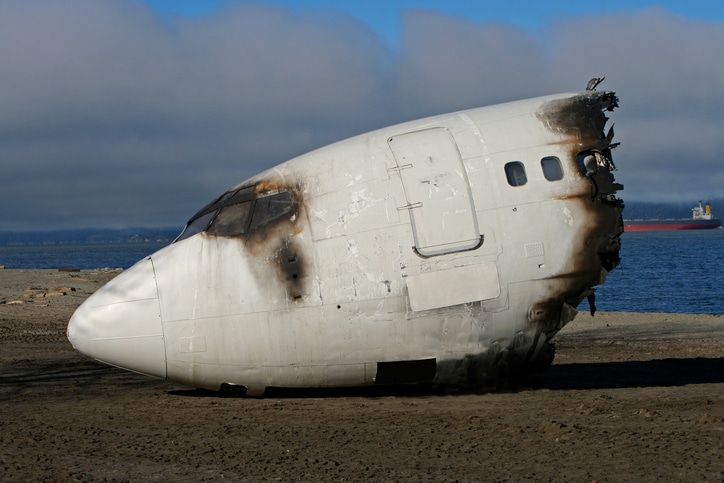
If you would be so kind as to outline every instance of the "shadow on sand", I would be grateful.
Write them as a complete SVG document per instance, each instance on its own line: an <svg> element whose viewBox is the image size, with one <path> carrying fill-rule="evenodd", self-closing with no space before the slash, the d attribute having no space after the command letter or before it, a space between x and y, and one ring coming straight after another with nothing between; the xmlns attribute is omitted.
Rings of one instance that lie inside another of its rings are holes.
<svg viewBox="0 0 724 483"><path fill-rule="evenodd" d="M670 358L645 361L637 361L561 364L552 366L537 378L541 379L541 385L533 387L560 390L603 389L620 388L684 386L691 384L714 384L724 382L724 358Z"/></svg>
<svg viewBox="0 0 724 483"><path fill-rule="evenodd" d="M316 398L339 397L411 397L478 394L548 389L553 390L583 390L652 387L664 387L683 386L691 384L709 384L724 383L724 358L671 358L646 361L607 362L560 364L553 365L544 372L521 380L507 381L494 385L477 388L464 388L425 384L403 385L386 385L348 388L322 388L302 389L269 387L265 393L265 398ZM243 396L243 391L225 391L217 392L198 389L168 391L172 395L190 397L236 397Z"/></svg>

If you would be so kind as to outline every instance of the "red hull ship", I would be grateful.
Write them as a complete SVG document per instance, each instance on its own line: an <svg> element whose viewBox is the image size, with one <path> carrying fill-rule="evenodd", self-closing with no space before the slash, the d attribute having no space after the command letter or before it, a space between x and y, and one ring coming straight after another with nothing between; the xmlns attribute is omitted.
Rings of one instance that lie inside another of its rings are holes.
<svg viewBox="0 0 724 483"><path fill-rule="evenodd" d="M624 230L629 232L636 231L673 230L715 229L716 228L721 228L722 224L721 219L713 218L709 202L703 208L701 200L698 206L692 209L693 214L691 219L676 219L624 220Z"/></svg>

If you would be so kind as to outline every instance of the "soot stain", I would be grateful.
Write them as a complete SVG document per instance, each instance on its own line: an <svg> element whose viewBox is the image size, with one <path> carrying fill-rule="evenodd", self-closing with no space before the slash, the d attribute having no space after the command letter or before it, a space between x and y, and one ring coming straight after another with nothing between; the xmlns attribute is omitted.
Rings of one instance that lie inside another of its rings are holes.
<svg viewBox="0 0 724 483"><path fill-rule="evenodd" d="M280 246L276 249L274 258L279 274L279 278L285 285L290 298L293 300L298 300L302 298L303 294L305 274L305 267L301 252L292 238L290 237L282 240Z"/></svg>
<svg viewBox="0 0 724 483"><path fill-rule="evenodd" d="M618 105L616 95L612 92L591 92L568 98L555 100L545 103L537 114L537 116L549 130L577 139L583 144L596 144L606 139L603 129L608 119L602 111L606 110L611 111Z"/></svg>
<svg viewBox="0 0 724 483"><path fill-rule="evenodd" d="M273 273L291 301L296 301L302 299L304 295L304 283L306 272L306 259L303 248L294 238L304 230L302 222L304 205L302 193L303 189L302 183L292 183L271 179L262 179L253 184L249 184L246 188L252 188L254 196L258 199L280 192L288 192L292 202L292 206L288 213L254 229L249 229L244 233L236 235L217 235L238 240L245 248L250 258L258 261L256 270L258 278L270 281ZM274 266L274 271L263 269L270 264Z"/></svg>

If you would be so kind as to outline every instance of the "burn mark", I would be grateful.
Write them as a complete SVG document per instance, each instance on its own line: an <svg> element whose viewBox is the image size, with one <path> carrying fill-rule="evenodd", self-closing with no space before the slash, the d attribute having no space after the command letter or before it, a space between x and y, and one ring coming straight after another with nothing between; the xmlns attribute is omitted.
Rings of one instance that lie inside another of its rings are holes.
<svg viewBox="0 0 724 483"><path fill-rule="evenodd" d="M299 247L295 246L294 240L291 236L282 240L279 246L275 251L273 259L277 268L279 279L283 281L292 300L298 300L302 298L304 293L303 282L305 275L305 268L301 261L300 252Z"/></svg>
<svg viewBox="0 0 724 483"><path fill-rule="evenodd" d="M620 237L623 231L622 215L624 204L615 194L624 187L615 182L612 172L616 169L611 157L613 130L604 131L608 119L603 112L611 111L618 106L618 100L613 92L589 92L569 98L551 101L543 105L536 115L546 127L563 138L561 142L569 149L571 162L576 162L581 182L578 193L567 195L564 199L576 214L575 232L570 235L574 244L570 257L557 276L546 279L545 296L533 304L529 311L528 318L546 344L569 321L575 316L576 308L583 300L592 296L594 287L604 281L606 274L619 265Z"/></svg>
<svg viewBox="0 0 724 483"><path fill-rule="evenodd" d="M489 385L504 386L518 383L520 379L545 370L552 363L555 353L555 345L538 333L532 333L526 334L521 333L510 339L502 339L491 342L491 351L474 354L469 354L460 358L438 361L436 377L434 382L469 387L477 387Z"/></svg>
<svg viewBox="0 0 724 483"><path fill-rule="evenodd" d="M529 310L528 317L529 322L537 325L540 331L546 334L554 334L561 328L560 323L563 301L561 300L549 300L549 301L532 306Z"/></svg>
<svg viewBox="0 0 724 483"><path fill-rule="evenodd" d="M302 211L304 206L302 194L304 188L298 183L285 183L270 179L257 182L253 187L257 205L267 210L266 216L260 215L256 224L252 218L249 232L239 238L251 256L259 260L265 260L274 267L276 278L282 285L288 299L295 302L303 299L308 290L304 289L307 276L307 260L304 249L297 236L303 232ZM286 203L287 207L278 211L271 201L275 197L282 199L282 204ZM269 273L265 269L258 277L269 277ZM266 206L259 205L266 199L270 200Z"/></svg>
<svg viewBox="0 0 724 483"><path fill-rule="evenodd" d="M581 208L586 217L581 235L586 245L578 253L588 259L590 263L597 262L608 272L619 264L620 236L623 231L622 215L624 204L615 194L624 187L616 182L612 173L616 168L612 160L613 136L613 127L607 133L603 133L608 118L602 113L618 107L618 100L613 92L586 92L588 93L564 101L557 106L552 104L542 111L556 112L556 107L562 112L575 112L568 119L584 116L586 111L591 121L579 120L583 126L587 126L588 133L587 137L589 145L582 147L573 145L574 153L583 175L589 179L592 191L589 199L580 198ZM583 264L583 260L579 260L579 264Z"/></svg>
<svg viewBox="0 0 724 483"><path fill-rule="evenodd" d="M574 309L591 293L593 287L602 283L607 273L614 269L620 262L620 236L623 231L622 216L623 206L612 206L600 201L593 201L586 196L576 197L567 201L578 205L576 211L580 220L579 227L571 236L574 246L570 252L570 257L558 276L554 276L546 280L546 298L534 303L535 313L529 314L529 319L535 322L548 337L552 337L569 320L566 307Z"/></svg>
<svg viewBox="0 0 724 483"><path fill-rule="evenodd" d="M261 279L269 279L269 264L273 265L279 281L290 299L294 301L303 299L306 262L303 249L296 240L296 235L302 233L303 188L301 183L280 182L274 179L263 179L231 189L203 208L190 220L185 231L179 236L178 241L200 232L205 236L237 240L243 244L250 257L258 262L251 265L260 272L256 275Z"/></svg>
<svg viewBox="0 0 724 483"><path fill-rule="evenodd" d="M613 92L593 91L573 97L553 100L544 104L536 114L538 118L548 129L565 137L577 140L583 145L597 145L608 138L602 132L608 119L602 111L611 111L618 106L618 100Z"/></svg>

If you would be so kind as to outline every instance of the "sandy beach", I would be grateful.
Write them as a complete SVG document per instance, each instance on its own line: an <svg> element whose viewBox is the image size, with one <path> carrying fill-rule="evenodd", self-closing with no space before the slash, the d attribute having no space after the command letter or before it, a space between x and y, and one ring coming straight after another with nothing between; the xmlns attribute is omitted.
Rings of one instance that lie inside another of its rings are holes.
<svg viewBox="0 0 724 483"><path fill-rule="evenodd" d="M412 388L279 392L262 399L223 397L101 365L74 351L64 335L69 317L85 298L118 273L111 271L0 270L0 472L4 481L143 481L152 480L401 481L724 481L724 315L597 313L595 317L582 313L558 335L556 360L550 370L518 387L459 392Z"/></svg>

